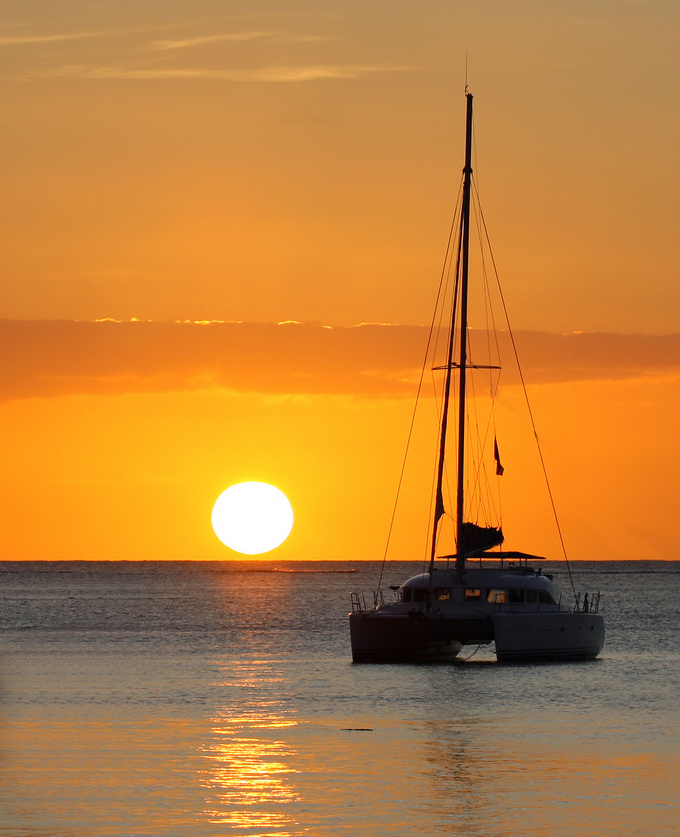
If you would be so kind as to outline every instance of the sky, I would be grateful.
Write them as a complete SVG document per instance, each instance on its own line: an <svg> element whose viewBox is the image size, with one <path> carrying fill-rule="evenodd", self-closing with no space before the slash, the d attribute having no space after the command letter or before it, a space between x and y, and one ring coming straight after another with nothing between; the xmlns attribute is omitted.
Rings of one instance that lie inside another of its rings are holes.
<svg viewBox="0 0 680 837"><path fill-rule="evenodd" d="M0 542L5 559L226 559L239 557L218 542L210 528L211 503L229 484L251 479L274 483L288 494L297 517L292 535L269 559L382 559L430 319L462 169L465 80L475 97L475 175L570 555L575 558L673 558L669 522L678 517L676 427L680 373L679 188L680 5L669 0L348 2L49 2L6 4L0 26L0 165L4 187L0 216L0 409L2 488ZM559 549L537 470L521 437L528 430L517 379L510 374L497 419L504 461L503 521L508 547L554 555ZM433 435L422 429L402 496L389 556L420 559L426 539Z"/></svg>

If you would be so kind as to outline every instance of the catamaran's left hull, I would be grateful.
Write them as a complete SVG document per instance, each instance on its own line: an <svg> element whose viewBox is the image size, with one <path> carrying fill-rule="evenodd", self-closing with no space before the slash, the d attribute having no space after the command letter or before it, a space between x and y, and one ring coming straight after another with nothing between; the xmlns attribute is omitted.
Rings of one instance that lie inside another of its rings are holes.
<svg viewBox="0 0 680 837"><path fill-rule="evenodd" d="M463 647L464 642L462 638L470 636L471 630L475 635L475 641L488 642L493 639L491 620L472 620L426 615L421 612L401 613L378 611L352 612L349 617L353 662L410 662L448 660L454 659Z"/></svg>

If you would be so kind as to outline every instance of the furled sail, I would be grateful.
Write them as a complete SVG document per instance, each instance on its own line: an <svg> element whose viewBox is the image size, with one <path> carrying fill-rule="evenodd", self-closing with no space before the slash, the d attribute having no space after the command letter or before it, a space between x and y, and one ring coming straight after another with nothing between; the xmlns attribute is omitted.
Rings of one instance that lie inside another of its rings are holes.
<svg viewBox="0 0 680 837"><path fill-rule="evenodd" d="M466 555L471 552L490 549L495 546L500 545L504 540L504 536L501 528L489 527L483 527L469 522L465 522L461 524L459 537L458 550L459 554Z"/></svg>

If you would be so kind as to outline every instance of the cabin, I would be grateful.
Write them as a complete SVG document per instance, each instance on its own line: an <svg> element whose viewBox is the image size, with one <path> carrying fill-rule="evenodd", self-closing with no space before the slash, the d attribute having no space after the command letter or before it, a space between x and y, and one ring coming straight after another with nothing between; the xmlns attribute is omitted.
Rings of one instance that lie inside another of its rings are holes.
<svg viewBox="0 0 680 837"><path fill-rule="evenodd" d="M509 569L502 573L496 569L466 570L462 584L456 583L455 571L449 570L434 571L431 579L429 572L413 577L396 589L400 602L405 604L430 602L444 606L448 603L488 606L511 605L536 609L542 605L560 607L561 595L557 586L549 576L530 568L523 567L515 570Z"/></svg>

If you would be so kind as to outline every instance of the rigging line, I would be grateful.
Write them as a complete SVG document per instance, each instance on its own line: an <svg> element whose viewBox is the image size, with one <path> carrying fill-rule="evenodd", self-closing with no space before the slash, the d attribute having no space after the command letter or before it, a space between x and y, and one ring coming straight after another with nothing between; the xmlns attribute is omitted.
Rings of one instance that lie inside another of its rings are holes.
<svg viewBox="0 0 680 837"><path fill-rule="evenodd" d="M378 591L381 587L388 551L395 520L397 507L403 481L408 454L412 438L417 410L434 332L434 328L439 304L447 273L447 267L449 263L452 241L456 227L457 215L456 211L452 220L447 241L444 261L442 267L437 295L424 356L408 433L406 447L403 459L392 513L378 581Z"/></svg>
<svg viewBox="0 0 680 837"><path fill-rule="evenodd" d="M492 427L495 445L497 436L496 415L496 406L498 397L500 378L502 373L500 359L501 355L498 336L498 332L489 279L486 254L482 232L480 216L482 210L477 178L473 178L473 194L476 199L473 203L477 228L485 296L485 310L487 330L486 341L487 351L490 365L493 357L498 367L498 374L494 380L493 370L489 370L488 380L490 404L489 423L487 427L487 433ZM490 505L493 509L500 526L502 527L502 494L498 477L495 482L496 486L496 504L493 498L490 485L487 481L487 497ZM492 352L492 335L495 352ZM496 505L498 509L496 514Z"/></svg>
<svg viewBox="0 0 680 837"><path fill-rule="evenodd" d="M441 401L436 402L440 432L440 437L435 458L435 467L433 477L433 486L435 490L431 493L430 512L430 518L431 524L428 524L427 535L430 545L429 566L433 566L437 546L440 536L439 521L449 515L443 507L440 517L435 519L435 512L440 498L443 505L443 487L446 486L448 502L452 507L449 483L447 478L446 461L441 464L441 430L445 416L446 395ZM456 250L455 279L451 297L450 311L446 311L446 298L442 299L441 310L439 321L440 327L444 317L448 312L448 321L452 323L456 321L460 284L463 230L462 219L462 199L463 181L459 190L457 207L452 228L458 229L458 237ZM455 333L452 328L447 343L447 362L448 370L446 375L450 374L450 367ZM449 247L444 264L447 286L449 282L453 267L451 260L451 253ZM441 496L436 489L439 484L439 471L440 467L442 483L440 487L442 491ZM433 386L437 396L436 382ZM446 391L446 383L442 390ZM449 241L453 238L451 232Z"/></svg>
<svg viewBox="0 0 680 837"><path fill-rule="evenodd" d="M478 182L478 177L472 176L473 198L473 207L477 229L485 293L485 312L487 320L487 349L489 361L494 357L499 368L496 380L489 369L489 393L491 402L490 419L493 428L494 440L497 436L496 415L496 404L498 400L502 370L500 362L501 353L499 339L499 330L496 324L496 319L489 282L486 255L484 244L485 237L491 254L491 248L488 233L484 236L482 232L483 214ZM498 521L502 528L503 522L503 513L502 494L498 477L496 483L496 500L498 511ZM493 342L495 353L491 352L491 335L493 335ZM499 285L497 272L493 263L497 284ZM476 142L473 150L476 156ZM491 500L491 491L489 487L489 498ZM489 329L489 319L491 324ZM484 232L486 228L484 223Z"/></svg>
<svg viewBox="0 0 680 837"><path fill-rule="evenodd" d="M460 224L460 215L462 208L463 179L460 180L453 216L449 230L449 236L446 244L439 285L432 322L437 322L437 329L432 350L432 359L433 365L439 344L443 318L448 315L446 298L450 287L451 273L452 268L453 236L454 231L458 229ZM458 283L458 276L453 290L452 305L455 305ZM460 250L460 243L457 248Z"/></svg>
<svg viewBox="0 0 680 837"><path fill-rule="evenodd" d="M495 444L497 444L497 431L495 419L496 417L496 403L498 398L500 379L500 373L490 394L492 402L492 419L494 439ZM498 509L498 519L501 529L503 525L503 511L502 496L500 480L500 475L496 470L496 501Z"/></svg>
<svg viewBox="0 0 680 837"><path fill-rule="evenodd" d="M474 504L471 499L468 504L468 515L474 513L475 521L481 521L486 525L491 525L497 516L491 491L488 470L486 466L484 453L487 449L491 424L491 417L486 420L484 433L482 435L478 413L475 409L475 424L477 448L476 457L476 464L473 471L474 479L468 493L477 500Z"/></svg>
<svg viewBox="0 0 680 837"><path fill-rule="evenodd" d="M423 556L423 571L429 565L430 557L430 545L432 534L432 521L434 517L434 510L436 493L435 490L437 475L436 468L433 468L431 474L430 497L428 512L428 523L426 533L426 537L423 546L424 553Z"/></svg>
<svg viewBox="0 0 680 837"><path fill-rule="evenodd" d="M450 508L454 505L451 500L446 461L442 456L442 447L445 443L444 425L446 421L447 383L444 382L444 397L440 417L440 444L438 452L437 481L437 495L435 499L435 505L441 501L440 517L435 519L433 523L434 533L430 556L430 567L433 567L437 544L439 540L440 532L439 521L450 515L446 512L443 502L444 487L445 487ZM455 343L455 329L453 325L457 318L461 281L461 265L463 241L462 201L458 219L459 225L459 231L456 256L455 273L455 279L451 303L451 308L449 320L451 327L448 344L446 380L450 380L452 359L454 355ZM449 266L449 275L452 270ZM456 394L454 389L454 400Z"/></svg>
<svg viewBox="0 0 680 837"><path fill-rule="evenodd" d="M452 247L448 248L443 267L445 279L444 291L439 308L438 330L432 355L432 364L436 362L440 335L444 330L441 325L446 317L446 333L449 328L448 323L456 319L459 292L462 227L461 221L463 180L461 180L458 193L452 228L458 230L455 267L452 260ZM437 498L436 486L438 479L438 470L437 466L439 449L439 441L435 450L428 519L428 525L426 533L427 542L430 546L426 552L431 566L433 545L439 544L440 536L439 530L434 535L434 529L439 523L434 521ZM431 369L432 385L434 394L438 425L441 429L445 399L442 397L445 386L442 382L442 393L438 392L434 365ZM451 278L453 272L455 276L455 280L451 289ZM446 464L442 476L446 478ZM450 290L450 301L446 300ZM450 337L446 345L449 347ZM443 518L448 513L444 512ZM449 492L448 499L451 500Z"/></svg>
<svg viewBox="0 0 680 837"><path fill-rule="evenodd" d="M484 433L481 432L481 424L476 403L476 395L472 393L475 400L474 416L475 422L477 448L476 455L476 465L474 469L474 482L471 488L471 494L477 497L477 503L478 515L488 523L492 523L496 516L500 517L500 513L495 514L496 510L491 490L484 454L488 447L491 427L495 431L494 412L495 400L492 393L491 398L491 413L484 424ZM474 376L472 376L472 388L474 392ZM472 503L469 503L468 510L473 508Z"/></svg>
<svg viewBox="0 0 680 837"><path fill-rule="evenodd" d="M475 211L475 218L477 226L483 275L487 306L486 312L491 321L495 347L495 356L498 360L501 355L498 334L493 307L491 303L491 296L488 279L488 273L485 255L485 250L483 244L485 238L489 249L489 253L491 257L497 284L498 284L498 275L491 250L490 241L483 215L481 199L478 184L478 178L474 176L472 177L473 194L476 198L473 207ZM489 358L491 358L491 351L489 347ZM481 235L483 230L486 235Z"/></svg>
<svg viewBox="0 0 680 837"><path fill-rule="evenodd" d="M471 396L468 400L468 406L472 403L472 408L467 406L466 410L467 416L466 424L468 448L472 459L471 467L468 468L468 476L466 480L467 514L471 520L474 505L474 501L477 497L477 509L479 508L480 494L480 475L483 449L480 445L479 416L477 401L476 384L475 375L470 374L468 379ZM472 362L472 352L469 350L468 356ZM470 470L472 474L472 484L469 476Z"/></svg>
<svg viewBox="0 0 680 837"><path fill-rule="evenodd" d="M493 370L488 369L488 377L490 406L488 418L484 423L485 429L483 435L480 430L480 420L476 397L473 398L477 448L475 453L476 459L476 466L473 471L474 475L472 493L477 499L475 515L490 523L496 517L500 517L500 512L496 512L496 505L493 499L487 470L484 463L484 455L492 426L495 434L495 408L498 389L494 385ZM489 285L488 274L485 252L483 244L484 240L479 215L481 208L476 178L472 176L473 194L476 199L472 201L472 208L475 221L484 286L484 308L486 331L486 350L489 364L500 356L497 332ZM475 374L470 376L472 389L475 390ZM492 351L491 333L494 337L495 357ZM473 346L470 345L470 359L472 363ZM468 505L468 514L473 508L471 501Z"/></svg>
<svg viewBox="0 0 680 837"><path fill-rule="evenodd" d="M469 377L472 398L467 402L472 404L472 408L468 407L468 419L466 423L468 430L468 446L473 455L473 463L474 467L470 469L473 479L467 493L468 501L467 511L470 515L475 506L473 502L476 498L476 508L474 515L477 521L480 517L480 509L484 509L483 518L488 518L488 509L485 509L482 485L487 485L486 480L481 479L485 475L484 462L484 452L486 448L490 418L486 421L486 429L483 435L480 429L482 424L478 402L476 374L472 373ZM468 354L472 362L472 349Z"/></svg>
<svg viewBox="0 0 680 837"><path fill-rule="evenodd" d="M574 597L576 600L576 592L562 531L551 487L530 401L527 390L523 372L520 362L513 331L509 320L509 316L496 265L485 220L480 207L480 214L491 259L508 330L527 408L539 456L541 466L554 518L561 547Z"/></svg>
<svg viewBox="0 0 680 837"><path fill-rule="evenodd" d="M478 507L489 524L493 519L501 517L500 506L500 497L498 502L494 501L487 468L485 452L489 449L491 434L496 437L496 427L495 418L498 387L494 382L491 369L489 372L489 407L487 415L480 418L480 411L477 404L477 395L475 389L475 374L471 375L471 385L474 392L474 413L477 447L474 485L472 491L476 494Z"/></svg>
<svg viewBox="0 0 680 837"><path fill-rule="evenodd" d="M433 367L436 358L440 341L440 336L443 331L442 324L445 316L455 316L455 308L458 290L458 272L459 256L456 265L456 280L454 286L451 304L453 313L447 311L447 303L446 299L450 283L450 278L452 270L452 247L453 231L459 228L462 201L461 197L463 185L461 180L448 240L442 271L439 290L435 304L433 324L436 320L436 328L431 356ZM435 396L438 415L438 421L441 421L440 404L438 398L434 369L431 369L433 390ZM460 253L460 239L457 249Z"/></svg>

